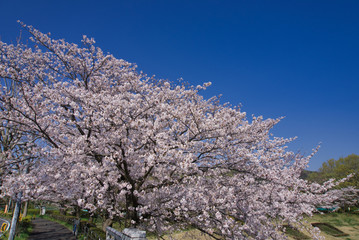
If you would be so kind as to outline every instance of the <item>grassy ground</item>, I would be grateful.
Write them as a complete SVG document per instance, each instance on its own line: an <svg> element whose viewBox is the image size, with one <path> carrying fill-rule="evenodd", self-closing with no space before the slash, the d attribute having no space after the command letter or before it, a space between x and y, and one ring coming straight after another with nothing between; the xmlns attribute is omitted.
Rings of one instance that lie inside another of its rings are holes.
<svg viewBox="0 0 359 240"><path fill-rule="evenodd" d="M332 236L323 232L322 233L323 237L324 235L327 240L341 240L339 239L348 240L358 240L359 238L359 215L355 214L343 213L328 213L323 215L319 214L318 214L306 220L310 223L318 222L327 223L348 234L350 236L334 237Z"/></svg>
<svg viewBox="0 0 359 240"><path fill-rule="evenodd" d="M32 226L30 226L25 229L23 228L19 231L22 231L17 235L16 235L14 240L27 240L32 230ZM9 235L9 231L7 231L4 235L0 237L0 240L3 240L8 239Z"/></svg>
<svg viewBox="0 0 359 240"><path fill-rule="evenodd" d="M168 240L174 239L179 240L194 240L192 239L201 240L212 240L214 239L208 236L209 235L204 235L204 234L197 230L191 230L187 231L183 231L171 234L172 235L167 235L163 236L163 239ZM151 235L146 238L149 240L155 240L158 238L154 236L152 236Z"/></svg>
<svg viewBox="0 0 359 240"><path fill-rule="evenodd" d="M73 227L72 225L60 220L54 219L50 217L47 215L43 215L41 216L37 216L42 218L45 219L49 220L55 222L56 222L64 226L71 231L73 231Z"/></svg>
<svg viewBox="0 0 359 240"><path fill-rule="evenodd" d="M316 222L327 223L348 234L350 236L334 237L326 233L322 232L321 235L325 237L326 240L359 240L359 215L355 214L341 213L329 213L325 214L319 214L315 215L311 218L304 219L308 222L304 225L309 225ZM211 238L202 234L202 233L196 230L189 230L191 231L179 232L171 235L164 236L164 239L169 240L173 237L174 239L187 240L191 240L195 239L200 240L209 240L213 238ZM154 240L157 238L151 236L147 238L150 240ZM303 232L305 235L310 236L309 232ZM294 238L289 237L290 240L294 240Z"/></svg>
<svg viewBox="0 0 359 240"><path fill-rule="evenodd" d="M317 222L329 224L346 233L350 236L334 237L326 233L322 232L322 236L324 236L326 240L359 240L359 215L355 214L341 213L329 213L325 214L319 214L315 215L311 218L304 219L307 221L306 226ZM164 236L164 239L168 240L172 239L185 240L190 240L194 239L199 240L212 240L209 236L203 234L197 230L189 230L175 233L171 235ZM27 232L20 237L15 240L27 240ZM60 221L55 221L65 226L71 230L72 226ZM147 238L150 240L154 240L158 238L150 235ZM310 236L310 234L306 232L303 232L305 235ZM292 240L295 238L288 238ZM46 215L45 218L49 218ZM116 228L116 223L114 227Z"/></svg>

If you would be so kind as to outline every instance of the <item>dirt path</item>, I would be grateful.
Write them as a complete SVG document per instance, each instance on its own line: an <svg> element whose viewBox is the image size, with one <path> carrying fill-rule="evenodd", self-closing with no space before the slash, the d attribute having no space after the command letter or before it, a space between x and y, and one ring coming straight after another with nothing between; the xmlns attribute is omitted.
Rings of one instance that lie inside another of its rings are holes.
<svg viewBox="0 0 359 240"><path fill-rule="evenodd" d="M33 225L33 230L28 239L29 240L73 240L77 239L73 236L72 232L65 227L55 222L39 218L36 219L32 221Z"/></svg>

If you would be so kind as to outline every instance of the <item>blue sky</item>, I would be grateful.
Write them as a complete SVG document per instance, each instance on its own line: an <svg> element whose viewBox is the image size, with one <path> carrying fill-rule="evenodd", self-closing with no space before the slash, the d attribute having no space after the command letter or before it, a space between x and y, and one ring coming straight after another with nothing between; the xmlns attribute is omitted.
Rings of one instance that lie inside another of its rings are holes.
<svg viewBox="0 0 359 240"><path fill-rule="evenodd" d="M272 130L275 136L291 137L298 136L297 140L290 145L290 149L307 155L321 142L321 149L312 160L309 169L316 170L321 166L322 162L332 158L336 159L354 153L359 154L359 7L359 1L274 0L268 1L245 0L230 1L220 0L192 1L162 0L93 1L75 0L51 1L0 0L0 40L7 42L15 42L21 28L16 21L20 20L39 29L43 32L51 32L54 38L64 38L68 41L79 43L83 34L94 37L99 47L115 56L137 64L141 70L148 74L174 81L181 78L193 85L210 81L213 85L203 94L207 97L222 94L222 102L229 102L233 105L242 105L242 110L251 115L262 115L266 118L286 117Z"/></svg>

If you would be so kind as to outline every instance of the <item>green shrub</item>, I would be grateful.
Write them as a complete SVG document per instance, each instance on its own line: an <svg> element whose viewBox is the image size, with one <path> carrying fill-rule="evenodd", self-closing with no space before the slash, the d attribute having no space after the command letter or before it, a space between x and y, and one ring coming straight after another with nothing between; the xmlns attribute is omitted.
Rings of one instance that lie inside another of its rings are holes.
<svg viewBox="0 0 359 240"><path fill-rule="evenodd" d="M5 213L1 211L0 214L1 217L8 218L12 218L12 213Z"/></svg>
<svg viewBox="0 0 359 240"><path fill-rule="evenodd" d="M31 215L32 216L41 214L40 213L40 209L28 209L27 211L27 215Z"/></svg>
<svg viewBox="0 0 359 240"><path fill-rule="evenodd" d="M22 219L20 222L20 228L25 229L27 229L31 227L31 220L32 220L31 216L27 216L23 218Z"/></svg>
<svg viewBox="0 0 359 240"><path fill-rule="evenodd" d="M102 230L96 227L91 227L89 228L91 232L97 235L97 237L100 237L102 239L106 239L106 233Z"/></svg>
<svg viewBox="0 0 359 240"><path fill-rule="evenodd" d="M65 222L69 224L73 224L73 223L76 218L77 217L72 216L68 216L62 215L58 213L53 213L55 214L49 214L50 217L61 221Z"/></svg>
<svg viewBox="0 0 359 240"><path fill-rule="evenodd" d="M301 240L310 239L310 238L301 232L296 228L293 227L289 225L285 225L283 226L285 229L285 233L293 238L297 240Z"/></svg>
<svg viewBox="0 0 359 240"><path fill-rule="evenodd" d="M80 216L80 218L85 218L89 219L90 217L90 213L87 211L83 211L82 209Z"/></svg>
<svg viewBox="0 0 359 240"><path fill-rule="evenodd" d="M88 221L82 220L81 219L80 224L81 226L85 226L89 228L94 227L96 227L96 224L93 223Z"/></svg>
<svg viewBox="0 0 359 240"><path fill-rule="evenodd" d="M62 214L60 214L59 210L46 210L46 214L51 215L60 215L65 216Z"/></svg>

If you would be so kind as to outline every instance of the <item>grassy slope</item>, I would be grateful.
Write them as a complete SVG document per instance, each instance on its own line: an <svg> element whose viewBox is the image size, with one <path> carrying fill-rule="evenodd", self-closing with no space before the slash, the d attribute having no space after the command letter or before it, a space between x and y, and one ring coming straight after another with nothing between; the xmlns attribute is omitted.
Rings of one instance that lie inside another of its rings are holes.
<svg viewBox="0 0 359 240"><path fill-rule="evenodd" d="M338 237L334 237L324 233L321 234L328 240L338 240L342 239L349 240L358 240L359 238L359 215L355 214L341 213L330 213L328 214L318 214L309 219L307 219L309 223L320 222L327 223L331 225L348 234L350 235L348 236Z"/></svg>
<svg viewBox="0 0 359 240"><path fill-rule="evenodd" d="M354 214L340 213L331 213L329 214L322 214L324 215L319 214L315 215L311 218L307 218L306 221L308 221L307 226L311 223L318 222L327 223L331 225L348 234L350 236L338 237L334 237L325 233L322 233L326 240L359 240L359 215ZM171 236L175 239L190 240L196 239L199 240L209 240L213 238L205 236L196 230L191 230L189 231L176 233ZM171 239L170 236L166 236L163 238L167 240ZM149 240L155 240L155 237L148 237ZM304 233L308 236L311 235L308 233Z"/></svg>
<svg viewBox="0 0 359 240"><path fill-rule="evenodd" d="M165 235L163 238L166 240L174 239L179 240L194 240L192 239L201 240L212 240L214 239L208 236L209 235L204 235L204 234L197 230L188 230L190 231L185 231L174 233L171 235ZM150 240L154 240L158 238L152 236L148 236L147 239Z"/></svg>
<svg viewBox="0 0 359 240"><path fill-rule="evenodd" d="M331 213L329 214L322 214L324 215L319 214L315 215L311 218L307 218L308 224L312 223L317 222L327 223L334 226L344 232L350 235L345 237L334 237L324 233L321 234L328 240L359 240L359 215L354 214L340 213ZM172 237L179 240L190 240L194 239L201 240L208 240L213 239L207 236L196 230L187 231L179 232L172 234ZM149 240L153 240L158 239L151 236L147 236ZM164 237L164 239L168 240L172 238L169 235ZM70 228L73 226L68 226L66 227ZM307 232L306 235L310 236ZM64 223L58 222L64 225Z"/></svg>

